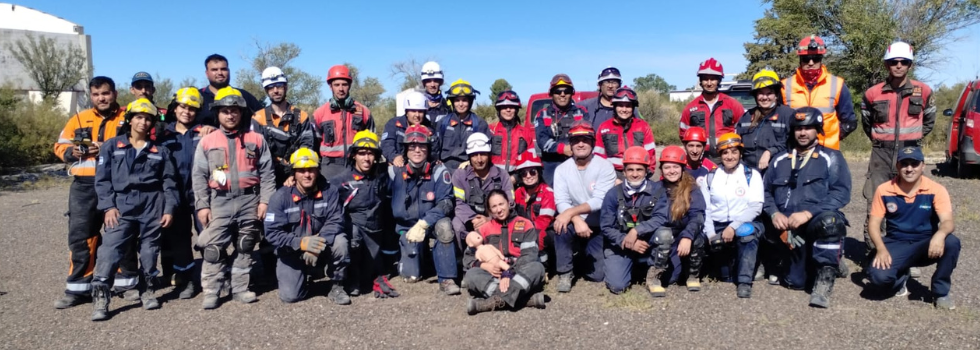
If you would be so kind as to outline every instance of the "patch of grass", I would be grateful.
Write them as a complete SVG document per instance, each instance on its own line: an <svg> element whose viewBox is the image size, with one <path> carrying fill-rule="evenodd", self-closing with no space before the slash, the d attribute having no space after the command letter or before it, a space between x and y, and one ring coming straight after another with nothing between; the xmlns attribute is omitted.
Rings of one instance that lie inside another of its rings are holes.
<svg viewBox="0 0 980 350"><path fill-rule="evenodd" d="M625 309L639 311L644 311L653 308L653 305L650 294L646 291L645 286L637 284L632 286L632 287L622 294L616 295L609 293L603 289L604 301L604 306L610 308Z"/></svg>
<svg viewBox="0 0 980 350"><path fill-rule="evenodd" d="M36 181L8 182L0 181L0 191L29 191L42 190L54 188L67 188L72 181L70 177L55 176L49 175L41 175Z"/></svg>

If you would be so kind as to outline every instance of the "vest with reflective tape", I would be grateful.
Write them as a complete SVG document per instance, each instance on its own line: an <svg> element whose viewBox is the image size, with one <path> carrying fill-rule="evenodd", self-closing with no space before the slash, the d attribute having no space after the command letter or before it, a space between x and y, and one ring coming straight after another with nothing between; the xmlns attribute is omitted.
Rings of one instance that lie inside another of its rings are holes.
<svg viewBox="0 0 980 350"><path fill-rule="evenodd" d="M538 234L528 234L534 232L535 228L532 222L525 218L518 216L514 216L506 223L506 227L501 223L495 219L480 227L480 233L486 243L494 246L508 258L516 258L521 256L520 252L522 247L537 247ZM513 263L517 259L507 259L509 263Z"/></svg>
<svg viewBox="0 0 980 350"><path fill-rule="evenodd" d="M623 125L616 122L616 117L605 121L599 126L597 143L595 148L594 153L609 160L614 166L616 170L621 171L624 169L623 162L623 157L626 149L632 146L639 146L644 148L650 155L651 159L656 159L656 145L650 128L646 121L636 117L631 118L629 125ZM649 164L650 171L655 171L655 164ZM649 138L646 136L649 132Z"/></svg>
<svg viewBox="0 0 980 350"><path fill-rule="evenodd" d="M101 143L116 136L119 128L123 123L125 110L121 108L112 117L104 118L93 108L81 112L69 118L54 147L54 154L65 161L65 153L70 153L71 148L75 146L76 141L89 143L96 142ZM97 154L84 156L72 164L69 170L69 175L95 177Z"/></svg>
<svg viewBox="0 0 980 350"><path fill-rule="evenodd" d="M840 139L840 123L837 115L836 108L844 83L843 79L830 74L824 66L816 84L812 90L807 87L799 70L782 82L784 87L783 93L785 104L794 109L809 106L820 110L823 115L823 134L817 134L820 144L832 149L838 150Z"/></svg>
<svg viewBox="0 0 980 350"><path fill-rule="evenodd" d="M932 93L931 89L924 83L910 79L898 92L884 82L869 88L865 93L865 103L871 105L862 105L862 111L865 117L872 121L871 139L881 141L901 141L920 140L923 136L922 122L925 115L926 104ZM883 88L888 85L887 91Z"/></svg>
<svg viewBox="0 0 980 350"><path fill-rule="evenodd" d="M315 124L319 130L321 135L320 156L330 158L345 158L349 147L353 142L354 137L357 132L371 128L371 122L369 109L358 102L354 102L354 106L349 109L333 109L329 102L317 109L314 113ZM360 115L356 110L361 109Z"/></svg>
<svg viewBox="0 0 980 350"><path fill-rule="evenodd" d="M246 189L260 185L259 167L260 151L265 140L260 134L250 131L246 132L242 135L227 136L223 131L219 130L206 135L199 143L207 159L210 174L208 180L209 187L216 190L229 191L233 185L240 189ZM226 180L223 185L216 181L214 175L215 171L225 171Z"/></svg>
<svg viewBox="0 0 980 350"><path fill-rule="evenodd" d="M491 137L491 162L496 166L502 168L505 172L509 173L515 169L517 156L522 154L526 151L530 150L534 152L534 143L535 136L533 130L516 121L514 125L509 128L500 121L489 126Z"/></svg>

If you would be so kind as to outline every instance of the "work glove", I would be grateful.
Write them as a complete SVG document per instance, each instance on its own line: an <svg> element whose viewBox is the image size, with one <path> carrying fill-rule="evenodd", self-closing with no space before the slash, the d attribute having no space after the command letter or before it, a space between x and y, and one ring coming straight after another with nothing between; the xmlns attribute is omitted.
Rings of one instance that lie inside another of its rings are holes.
<svg viewBox="0 0 980 350"><path fill-rule="evenodd" d="M307 266L316 266L318 258L318 255L314 254L310 252L305 252L302 254L302 258Z"/></svg>
<svg viewBox="0 0 980 350"><path fill-rule="evenodd" d="M429 227L429 224L423 220L419 220L406 234L406 241L413 243L422 242L425 238L426 231Z"/></svg>
<svg viewBox="0 0 980 350"><path fill-rule="evenodd" d="M721 234L717 234L708 238L709 251L716 253L722 251L725 246L725 243Z"/></svg>
<svg viewBox="0 0 980 350"><path fill-rule="evenodd" d="M786 230L781 233L780 238L791 250L797 248L801 247L805 245L805 240L802 236L794 234L792 230Z"/></svg>
<svg viewBox="0 0 980 350"><path fill-rule="evenodd" d="M300 249L303 251L315 254L321 253L326 247L326 241L324 238L317 236L308 236L301 239Z"/></svg>

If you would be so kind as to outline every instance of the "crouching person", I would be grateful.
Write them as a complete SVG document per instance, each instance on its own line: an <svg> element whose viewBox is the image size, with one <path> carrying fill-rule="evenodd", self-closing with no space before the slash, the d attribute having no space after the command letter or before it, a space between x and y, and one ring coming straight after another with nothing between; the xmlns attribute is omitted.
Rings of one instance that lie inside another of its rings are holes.
<svg viewBox="0 0 980 350"><path fill-rule="evenodd" d="M468 269L463 279L465 285L473 299L468 300L467 313L472 315L482 312L506 308L528 307L545 308L544 294L540 292L543 282L545 272L543 264L539 261L538 234L533 222L525 218L513 215L510 209L509 198L503 190L494 189L486 197L491 220L479 228L479 232L470 232L466 238L467 245L472 249L468 249L463 262Z"/></svg>
<svg viewBox="0 0 980 350"><path fill-rule="evenodd" d="M276 249L278 260L276 270L279 288L278 292L280 300L287 303L298 302L307 296L309 279L318 278L321 274L331 277L332 286L328 294L330 300L339 305L346 305L352 302L343 287L344 273L348 264L348 240L342 232L344 219L337 188L329 184L319 173L319 156L309 148L301 148L290 156L290 164L293 170L294 187L283 187L272 196L265 219L266 238Z"/></svg>

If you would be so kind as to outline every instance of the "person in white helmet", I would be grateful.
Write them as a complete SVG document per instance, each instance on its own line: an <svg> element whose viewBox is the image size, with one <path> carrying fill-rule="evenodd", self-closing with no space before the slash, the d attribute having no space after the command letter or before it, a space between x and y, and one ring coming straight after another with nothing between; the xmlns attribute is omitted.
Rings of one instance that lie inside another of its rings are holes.
<svg viewBox="0 0 980 350"><path fill-rule="evenodd" d="M865 91L861 106L863 131L871 139L872 149L863 195L868 202L868 214L871 210L871 200L877 187L899 174L895 166L897 152L905 147L919 147L923 138L932 131L936 118L935 113L937 108L932 98L932 89L925 83L911 79L909 75L914 59L913 47L908 43L897 41L888 46L883 59L888 75L885 81L877 84ZM874 257L874 246L869 236L867 216L863 230L866 245L867 263ZM913 268L912 277L917 278L920 274L917 268Z"/></svg>
<svg viewBox="0 0 980 350"><path fill-rule="evenodd" d="M281 69L273 66L262 70L262 85L270 102L269 106L256 111L252 119L252 130L261 134L267 140L273 159L277 188L294 185L289 160L290 155L301 147L313 148L316 144L314 128L309 121L307 113L292 105L287 101L288 83L287 78Z"/></svg>
<svg viewBox="0 0 980 350"><path fill-rule="evenodd" d="M441 87L444 82L444 75L440 65L437 62L431 61L424 63L421 70L420 77L424 91L424 95L426 99L426 118L435 126L438 122L452 111L444 96L443 96Z"/></svg>
<svg viewBox="0 0 980 350"><path fill-rule="evenodd" d="M612 100L617 90L622 87L622 79L620 71L615 67L607 67L602 70L598 76L597 81L599 96L584 100L577 104L578 106L586 111L586 118L592 120L593 126L596 130L604 122L613 118L616 114L613 105ZM634 108L634 115L640 116L638 109Z"/></svg>
<svg viewBox="0 0 980 350"><path fill-rule="evenodd" d="M426 127L434 136L435 130L432 123L426 116L428 110L426 97L422 92L412 91L407 94L404 101L405 111L405 115L399 116L389 120L385 126L381 138L381 148L382 154L389 164L399 167L405 167L404 149L405 145L402 142L408 127L420 125ZM431 162L437 160L430 151ZM438 149L438 144L432 149ZM434 143L438 143L437 138Z"/></svg>
<svg viewBox="0 0 980 350"><path fill-rule="evenodd" d="M453 173L452 182L455 201L455 216L452 221L459 248L465 248L465 237L469 232L478 231L480 227L490 221L487 203L485 203L486 196L493 190L502 190L507 193L509 202L513 203L513 185L507 172L500 168L493 165L491 159L492 148L489 137L482 133L473 133L466 139L466 153L469 159L468 165Z"/></svg>

